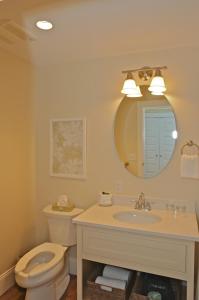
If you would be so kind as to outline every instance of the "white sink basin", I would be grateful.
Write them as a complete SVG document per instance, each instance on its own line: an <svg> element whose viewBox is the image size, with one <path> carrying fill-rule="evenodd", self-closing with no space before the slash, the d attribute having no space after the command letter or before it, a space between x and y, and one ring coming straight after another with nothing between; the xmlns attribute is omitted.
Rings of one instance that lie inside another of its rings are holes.
<svg viewBox="0 0 199 300"><path fill-rule="evenodd" d="M161 219L159 216L155 215L154 215L150 212L125 211L121 211L113 215L114 218L118 220L126 223L143 224L150 224L159 222Z"/></svg>

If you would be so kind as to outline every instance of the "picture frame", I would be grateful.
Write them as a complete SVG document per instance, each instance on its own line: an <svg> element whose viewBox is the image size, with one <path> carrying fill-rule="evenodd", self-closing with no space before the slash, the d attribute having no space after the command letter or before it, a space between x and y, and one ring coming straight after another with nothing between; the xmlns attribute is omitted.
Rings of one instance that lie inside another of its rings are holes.
<svg viewBox="0 0 199 300"><path fill-rule="evenodd" d="M86 118L63 118L61 119L51 119L50 122L50 176L61 177L79 179L86 179Z"/></svg>

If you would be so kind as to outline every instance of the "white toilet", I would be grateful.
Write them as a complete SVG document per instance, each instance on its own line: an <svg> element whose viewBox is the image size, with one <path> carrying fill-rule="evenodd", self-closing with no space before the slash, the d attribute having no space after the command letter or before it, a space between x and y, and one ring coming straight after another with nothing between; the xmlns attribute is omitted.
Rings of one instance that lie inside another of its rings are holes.
<svg viewBox="0 0 199 300"><path fill-rule="evenodd" d="M48 220L49 236L50 243L44 243L34 248L23 256L18 262L15 268L15 278L18 285L27 289L25 300L57 300L61 298L69 284L70 278L68 271L68 261L66 253L69 246L76 245L76 228L72 221L73 218L84 211L81 209L75 208L70 212L61 212L52 210L52 206L48 205L43 211Z"/></svg>

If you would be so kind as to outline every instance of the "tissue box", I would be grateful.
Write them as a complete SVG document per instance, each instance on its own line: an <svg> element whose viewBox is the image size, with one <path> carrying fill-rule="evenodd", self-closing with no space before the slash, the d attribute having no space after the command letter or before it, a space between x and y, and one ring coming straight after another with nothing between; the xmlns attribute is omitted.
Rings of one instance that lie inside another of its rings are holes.
<svg viewBox="0 0 199 300"><path fill-rule="evenodd" d="M101 276L103 271L104 266L100 265L92 272L87 281L87 295L89 300L128 300L132 289L133 284L135 280L136 274L136 272L134 272L132 277L128 284L127 288L124 290L114 288L113 287L111 292L109 291L102 290L100 284L95 283L95 278L96 280L97 276Z"/></svg>
<svg viewBox="0 0 199 300"><path fill-rule="evenodd" d="M111 206L112 204L112 194L110 193L103 192L99 194L99 199L98 201L100 206Z"/></svg>

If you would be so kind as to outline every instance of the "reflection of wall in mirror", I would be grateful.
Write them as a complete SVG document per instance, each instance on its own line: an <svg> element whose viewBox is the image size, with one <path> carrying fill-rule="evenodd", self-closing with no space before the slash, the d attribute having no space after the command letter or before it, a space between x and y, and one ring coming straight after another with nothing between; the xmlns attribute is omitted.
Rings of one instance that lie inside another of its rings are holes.
<svg viewBox="0 0 199 300"><path fill-rule="evenodd" d="M137 151L137 108L136 99L124 98L119 108L115 122L115 141L119 156L121 160L129 171L134 174L137 174L137 166L138 168L137 159L138 154Z"/></svg>
<svg viewBox="0 0 199 300"><path fill-rule="evenodd" d="M137 132L135 129L137 125L137 108L135 99L124 98L122 101L122 105L120 105L115 122L115 141L118 152L121 160L129 171L134 174L137 174Z"/></svg>
<svg viewBox="0 0 199 300"><path fill-rule="evenodd" d="M134 174L137 174L138 165L138 161L137 159L138 155L137 142L138 137L137 134L137 130L135 130L137 127L137 103L135 102L133 106L132 104L126 116L124 130L124 137L125 153L127 160L129 164L128 166L128 170Z"/></svg>
<svg viewBox="0 0 199 300"><path fill-rule="evenodd" d="M115 121L115 142L120 158L122 162L128 162L128 157L126 154L125 148L123 146L124 141L123 126L124 120L127 113L128 113L129 107L128 105L120 105L119 114L118 112L117 117ZM126 103L128 104L127 101Z"/></svg>

